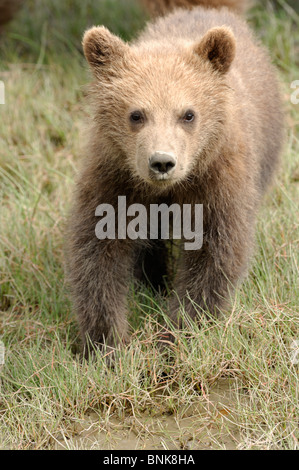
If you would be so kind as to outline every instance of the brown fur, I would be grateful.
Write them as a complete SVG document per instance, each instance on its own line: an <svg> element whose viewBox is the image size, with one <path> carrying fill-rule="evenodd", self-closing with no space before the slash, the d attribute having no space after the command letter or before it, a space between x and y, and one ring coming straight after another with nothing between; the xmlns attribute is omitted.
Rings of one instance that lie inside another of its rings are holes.
<svg viewBox="0 0 299 470"><path fill-rule="evenodd" d="M175 320L181 301L190 316L195 319L201 308L217 313L228 307L230 294L246 273L253 247L255 218L263 195L277 165L282 139L282 117L280 96L274 70L266 53L253 37L246 24L228 10L208 10L198 7L190 11L179 10L149 25L134 44L126 44L103 27L93 28L85 33L83 41L84 52L94 74L94 80L90 87L91 117L88 124L86 156L78 179L74 204L69 222L68 247L69 278L76 312L79 320L83 341L88 337L95 343L106 343L110 346L128 338L126 295L137 265L153 268L148 271L149 280L157 286L166 270L167 251L163 241L152 242L139 240L98 240L95 236L95 208L102 203L111 203L116 209L118 195L126 195L128 205L137 202L148 206L153 203L203 204L204 226L203 248L197 251L181 251L177 273L173 283L175 294L169 298L169 314ZM171 177L164 181L157 180L148 169L149 156L157 149L171 151L177 156L177 164ZM146 118L136 125L128 118L135 108L143 110ZM196 120L188 125L180 116L190 107L194 110Z"/></svg>
<svg viewBox="0 0 299 470"><path fill-rule="evenodd" d="M238 13L244 13L248 3L246 0L141 0L141 2L145 8L151 16L161 16L166 14L172 11L177 8L191 9L197 6L202 6L206 8L213 8L226 7Z"/></svg>
<svg viewBox="0 0 299 470"><path fill-rule="evenodd" d="M25 0L0 0L0 27L5 24L9 21L12 20L16 13L17 12L24 1Z"/></svg>

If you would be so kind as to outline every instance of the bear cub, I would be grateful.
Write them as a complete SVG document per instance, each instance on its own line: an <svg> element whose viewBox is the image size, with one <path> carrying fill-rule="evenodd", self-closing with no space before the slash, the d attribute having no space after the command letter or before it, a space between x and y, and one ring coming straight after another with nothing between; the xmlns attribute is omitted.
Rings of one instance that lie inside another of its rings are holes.
<svg viewBox="0 0 299 470"><path fill-rule="evenodd" d="M83 37L83 49L94 77L89 87L90 116L87 128L87 142L84 159L77 183L68 226L67 243L68 278L84 344L88 341L113 347L128 340L127 309L126 300L131 279L142 274L155 288L161 284L166 273L169 253L167 245L161 237L155 240L131 239L127 237L98 239L94 231L99 219L94 213L100 204L111 204L117 210L119 196L126 196L127 205L139 203L148 209L151 204L203 205L203 242L200 250L181 250L167 310L173 321L178 321L181 305L192 318L199 317L202 311L218 314L226 309L234 289L246 274L253 247L256 215L262 198L278 162L282 139L282 106L275 71L266 52L254 37L245 22L227 8L207 9L199 6L191 10L179 9L149 24L136 40L128 44L102 26L89 29Z"/></svg>

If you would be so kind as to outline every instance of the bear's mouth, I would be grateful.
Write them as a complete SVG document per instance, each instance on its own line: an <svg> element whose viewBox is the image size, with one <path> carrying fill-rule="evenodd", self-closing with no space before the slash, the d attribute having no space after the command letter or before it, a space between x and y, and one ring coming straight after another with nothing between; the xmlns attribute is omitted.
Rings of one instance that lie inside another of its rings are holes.
<svg viewBox="0 0 299 470"><path fill-rule="evenodd" d="M168 188L176 183L177 179L175 178L171 175L166 174L163 174L159 175L149 175L147 181L151 186L162 189L163 188Z"/></svg>
<svg viewBox="0 0 299 470"><path fill-rule="evenodd" d="M159 181L157 182L164 181L168 181L172 179L171 176L166 173L162 173L164 174L154 175L150 178L154 181Z"/></svg>

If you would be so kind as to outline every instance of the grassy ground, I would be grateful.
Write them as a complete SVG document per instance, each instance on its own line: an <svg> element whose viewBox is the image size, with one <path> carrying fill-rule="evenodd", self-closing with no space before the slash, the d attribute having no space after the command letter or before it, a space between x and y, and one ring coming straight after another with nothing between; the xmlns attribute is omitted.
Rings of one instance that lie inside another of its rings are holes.
<svg viewBox="0 0 299 470"><path fill-rule="evenodd" d="M299 78L299 16L282 0L276 3L262 2L248 14L250 22L269 49L280 73L287 114L287 138L280 171L273 189L266 199L259 218L256 254L249 277L236 294L230 316L224 321L203 322L201 329L189 322L185 330L174 332L178 341L173 351L161 355L157 347L159 302L149 291L132 292L130 299L132 315L132 343L117 355L114 369L108 369L100 356L94 363L81 362L75 353L79 337L76 322L72 314L63 275L63 225L70 201L74 176L80 156L80 128L84 115L82 86L89 80L80 47L81 34L92 23L103 23L127 39L135 35L145 22L144 15L132 1L102 0L97 1L28 1L26 6L0 39L0 80L4 81L6 104L0 106L0 323L0 338L5 346L5 364L0 367L0 447L17 449L86 448L119 447L125 436L134 435L126 447L189 448L298 449L298 366L293 348L299 340L298 321L299 297L298 293L299 105L291 103L291 83Z"/></svg>

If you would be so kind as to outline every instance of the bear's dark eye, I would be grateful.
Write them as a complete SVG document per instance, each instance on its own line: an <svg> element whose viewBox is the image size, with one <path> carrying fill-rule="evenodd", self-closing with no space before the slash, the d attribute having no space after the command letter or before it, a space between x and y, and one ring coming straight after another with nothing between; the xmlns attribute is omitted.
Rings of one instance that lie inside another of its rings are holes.
<svg viewBox="0 0 299 470"><path fill-rule="evenodd" d="M183 121L188 123L194 121L195 117L194 112L190 110L189 110L184 114L183 119Z"/></svg>
<svg viewBox="0 0 299 470"><path fill-rule="evenodd" d="M141 123L145 120L144 119L143 115L141 111L135 111L130 114L130 121L135 124Z"/></svg>

